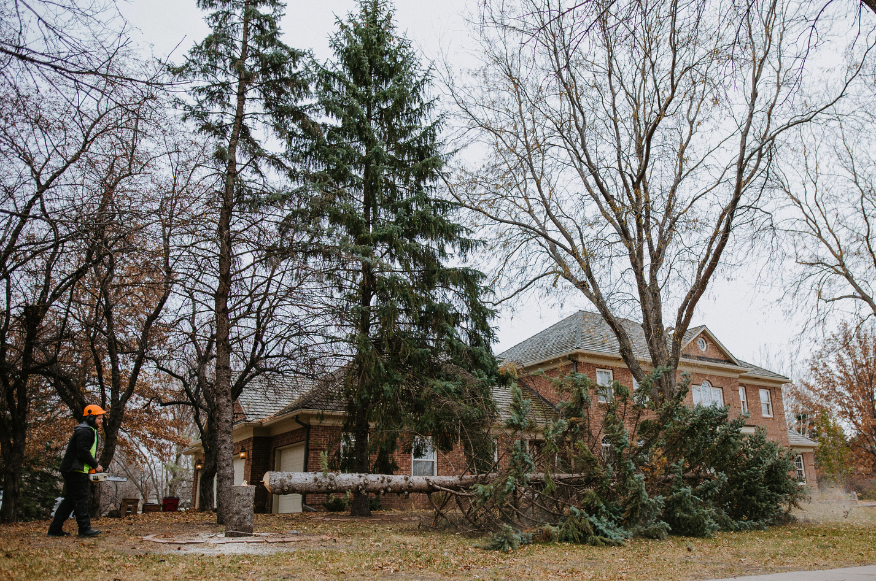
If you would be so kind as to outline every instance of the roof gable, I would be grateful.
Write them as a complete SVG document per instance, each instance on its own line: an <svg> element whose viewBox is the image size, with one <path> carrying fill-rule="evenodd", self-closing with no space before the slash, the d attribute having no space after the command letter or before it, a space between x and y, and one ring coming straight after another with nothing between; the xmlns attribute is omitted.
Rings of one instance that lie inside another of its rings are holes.
<svg viewBox="0 0 876 581"><path fill-rule="evenodd" d="M730 363L737 366L741 366L740 362L717 338L705 325L688 329L682 340L681 352L682 356L692 357L696 359L718 362ZM706 347L705 352L697 345L700 338L704 339Z"/></svg>
<svg viewBox="0 0 876 581"><path fill-rule="evenodd" d="M284 376L271 374L257 376L248 383L236 401L242 412L240 420L250 422L260 421L275 414L286 406L291 401L297 399L310 390L314 384L313 380L300 376Z"/></svg>

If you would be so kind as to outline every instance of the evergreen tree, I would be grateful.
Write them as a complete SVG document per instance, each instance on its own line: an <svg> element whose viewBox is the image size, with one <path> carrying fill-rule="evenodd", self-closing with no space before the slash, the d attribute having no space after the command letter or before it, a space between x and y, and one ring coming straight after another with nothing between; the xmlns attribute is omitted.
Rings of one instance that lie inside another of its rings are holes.
<svg viewBox="0 0 876 581"><path fill-rule="evenodd" d="M435 101L427 95L431 75L422 69L408 41L395 32L392 9L385 0L360 0L358 13L338 21L339 31L330 39L336 60L318 71L316 90L318 107L327 119L307 148L305 182L313 198L306 221L321 241L320 254L334 266L326 271L338 288L339 325L350 355L344 379L350 441L347 466L357 472L391 473L397 468L391 460L403 429L430 436L435 447L446 451L461 439L461 429L469 434L462 439L469 452L485 445L491 405L489 382L496 365L490 351L490 311L481 300L483 274L469 268L447 266L454 253L465 255L477 246L462 226L449 219L458 207L434 196L444 159L438 137L442 119L434 115ZM356 493L351 504L352 515L370 515L367 496Z"/></svg>
<svg viewBox="0 0 876 581"><path fill-rule="evenodd" d="M299 103L307 92L306 76L298 66L305 54L282 43L279 23L286 5L278 0L197 0L200 9L213 11L205 18L213 31L192 49L183 65L171 69L175 75L192 83L189 93L190 101L182 103L186 118L194 122L199 130L215 141L219 188L217 192L219 215L216 236L218 251L218 273L214 298L215 328L215 376L207 397L215 447L218 519L224 521L223 505L233 483L232 442L233 400L231 380L231 334L228 301L232 286L232 270L234 238L234 217L243 202L266 194L265 174L270 169L286 170L281 156L271 154L258 138L265 134L285 139L306 117ZM204 438L205 450L209 456L208 441Z"/></svg>

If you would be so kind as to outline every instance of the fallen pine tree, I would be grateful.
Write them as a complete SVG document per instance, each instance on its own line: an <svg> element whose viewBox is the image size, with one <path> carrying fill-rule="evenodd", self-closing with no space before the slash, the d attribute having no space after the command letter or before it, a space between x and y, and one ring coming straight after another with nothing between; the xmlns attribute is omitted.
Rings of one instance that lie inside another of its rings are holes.
<svg viewBox="0 0 876 581"><path fill-rule="evenodd" d="M271 494L290 494L343 493L357 491L361 493L378 494L398 494L448 492L465 495L475 484L487 484L500 477L500 473L456 476L426 476L392 475L357 473L289 472L269 472L264 475L263 483ZM585 480L586 474L553 474L548 477L554 482L565 484L580 484ZM541 473L527 474L527 484L532 485L544 484L547 475Z"/></svg>

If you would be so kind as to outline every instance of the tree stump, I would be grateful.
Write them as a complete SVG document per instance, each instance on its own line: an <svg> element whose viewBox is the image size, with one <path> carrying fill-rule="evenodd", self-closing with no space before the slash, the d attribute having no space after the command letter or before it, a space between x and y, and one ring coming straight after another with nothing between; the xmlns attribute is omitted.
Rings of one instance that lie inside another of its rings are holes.
<svg viewBox="0 0 876 581"><path fill-rule="evenodd" d="M255 486L231 486L231 493L227 507L226 514L225 529L225 537L244 537L253 535L254 502Z"/></svg>

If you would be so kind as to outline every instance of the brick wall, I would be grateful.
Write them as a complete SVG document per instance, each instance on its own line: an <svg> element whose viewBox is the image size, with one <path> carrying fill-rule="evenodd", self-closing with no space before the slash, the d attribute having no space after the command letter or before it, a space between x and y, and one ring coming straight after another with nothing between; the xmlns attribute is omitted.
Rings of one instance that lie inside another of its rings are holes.
<svg viewBox="0 0 876 581"><path fill-rule="evenodd" d="M765 427L769 439L785 446L789 445L781 391L778 387L754 384L743 380L741 384L745 386L750 416L747 425ZM741 400L739 392L740 382L739 378L700 372L691 372L692 385L701 385L704 380L709 382L713 387L721 388L725 404L730 406L730 417L735 419L742 411ZM555 405L567 397L557 392L549 379L567 375L573 370L574 363L570 362L545 370L545 376L522 376L520 380L548 401ZM597 370L612 370L613 379L628 387L632 387L632 373L624 367L607 365L597 365L587 362L577 362L577 371L589 377L595 383ZM770 389L773 412L772 418L762 415L759 393L760 389ZM591 393L594 404L591 409L590 420L594 426L599 425L604 414L604 405L599 404L595 392ZM692 389L686 398L687 405L693 405Z"/></svg>
<svg viewBox="0 0 876 581"><path fill-rule="evenodd" d="M807 486L814 490L817 490L818 484L817 476L815 466L815 452L806 452L802 454L804 462L804 469L806 477L806 482Z"/></svg>
<svg viewBox="0 0 876 581"><path fill-rule="evenodd" d="M714 343L710 337L704 333L692 340L682 351L682 355L686 355L694 357L703 357L711 359L715 359L725 361L732 363L732 361L724 351ZM702 351L699 347L698 340L701 336L706 342L706 350Z"/></svg>

